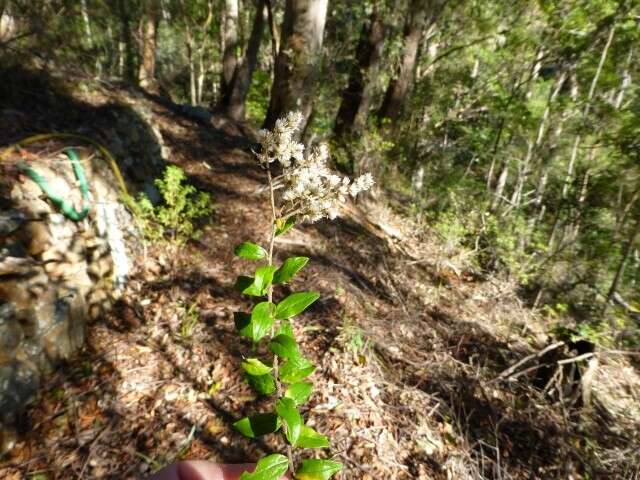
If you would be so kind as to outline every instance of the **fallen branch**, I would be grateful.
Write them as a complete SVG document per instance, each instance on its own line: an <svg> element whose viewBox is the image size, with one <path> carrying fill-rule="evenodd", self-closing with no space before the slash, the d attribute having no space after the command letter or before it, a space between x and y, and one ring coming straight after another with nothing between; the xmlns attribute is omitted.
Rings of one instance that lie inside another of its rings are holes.
<svg viewBox="0 0 640 480"><path fill-rule="evenodd" d="M546 347L543 349L522 359L512 366L508 368L501 373L494 379L488 382L490 384L500 380L507 379L513 375L519 367L523 365L531 360L539 358L551 351L565 345L566 342L560 341Z"/></svg>
<svg viewBox="0 0 640 480"><path fill-rule="evenodd" d="M562 360L558 360L557 363L559 365L563 365L572 363L576 363L580 361L588 359L596 355L595 354L594 352L589 352L575 357L567 358Z"/></svg>

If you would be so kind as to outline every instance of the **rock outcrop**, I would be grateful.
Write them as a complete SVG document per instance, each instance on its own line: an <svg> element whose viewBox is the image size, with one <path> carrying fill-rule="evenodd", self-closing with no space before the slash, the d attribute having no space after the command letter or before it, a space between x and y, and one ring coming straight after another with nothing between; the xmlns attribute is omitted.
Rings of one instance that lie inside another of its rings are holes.
<svg viewBox="0 0 640 480"><path fill-rule="evenodd" d="M72 168L66 156L59 153L59 145L50 144L31 148L29 152L6 155L0 165L0 279L0 423L9 428L25 406L36 398L43 377L61 361L70 357L83 344L87 322L103 314L110 307L129 271L131 242L126 240L134 238L133 223L120 201L120 188L107 162L91 150L80 150L92 197L92 205L88 217L78 222L71 221L58 211L35 182L20 174L19 163L26 161L43 176L53 189L80 206L81 198ZM3 449L11 448L9 431L6 427L0 436Z"/></svg>

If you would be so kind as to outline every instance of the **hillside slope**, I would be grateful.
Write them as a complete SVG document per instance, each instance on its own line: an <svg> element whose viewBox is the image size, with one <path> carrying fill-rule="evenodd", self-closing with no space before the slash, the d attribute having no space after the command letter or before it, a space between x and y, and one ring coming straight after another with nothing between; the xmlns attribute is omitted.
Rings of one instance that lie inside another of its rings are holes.
<svg viewBox="0 0 640 480"><path fill-rule="evenodd" d="M354 206L337 222L298 227L276 245L276 260L295 254L309 256L312 261L290 288L314 288L323 296L295 325L302 347L316 362L316 391L304 413L310 424L333 440L331 453L345 461L344 479L411 478L457 479L474 478L632 478L640 469L640 385L634 356L602 352L576 359L578 346L546 337L542 318L522 305L516 286L497 278L484 277L466 265L460 252L448 252L437 239L386 207L384 195L365 206ZM260 411L261 405L241 378L239 362L251 349L235 332L232 313L250 306L232 287L237 274L246 273L248 266L233 256L233 247L242 240L266 238L264 175L252 158L251 128L219 118L198 118L157 98L118 88L91 85L89 94L72 93L94 107L125 102L144 110L161 140L165 159L185 169L196 187L211 192L218 209L203 238L176 252L165 246L150 246L136 258L136 273L111 315L90 327L86 349L48 380L40 402L28 411L17 446L0 465L0 478L20 478L42 472L47 478L138 478L178 458L204 458L227 462L246 462L283 447L274 437L249 443L231 428L231 423L245 414ZM112 134L101 122L68 124L64 113L35 108L12 111L20 123L1 140L4 145L34 130L84 127L84 133L104 138ZM179 334L187 311L196 312L198 320L189 336ZM591 396L585 404L585 384Z"/></svg>

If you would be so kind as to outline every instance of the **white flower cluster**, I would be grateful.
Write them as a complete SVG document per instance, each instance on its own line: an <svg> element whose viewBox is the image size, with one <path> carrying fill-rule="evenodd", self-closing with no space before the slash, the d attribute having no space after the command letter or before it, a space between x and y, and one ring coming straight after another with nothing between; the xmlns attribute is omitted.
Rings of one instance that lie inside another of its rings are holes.
<svg viewBox="0 0 640 480"><path fill-rule="evenodd" d="M304 116L299 112L290 112L286 117L277 120L273 131L261 130L259 132L261 143L261 152L256 156L262 164L266 165L277 160L286 168L290 166L292 159L298 161L304 158L304 146L293 140L293 135L302 122Z"/></svg>
<svg viewBox="0 0 640 480"><path fill-rule="evenodd" d="M290 206L289 212L293 212L305 221L314 222L326 217L333 219L338 215L340 206L346 202L347 196L355 197L358 193L370 189L375 182L370 172L360 176L352 182L349 178L339 176L331 172L327 164L329 153L326 144L313 149L305 158L303 145L293 140L293 135L303 120L300 112L291 112L286 118L278 120L273 131L261 131L261 152L257 156L261 163L267 164L277 160L283 167L283 176L285 187L283 198Z"/></svg>

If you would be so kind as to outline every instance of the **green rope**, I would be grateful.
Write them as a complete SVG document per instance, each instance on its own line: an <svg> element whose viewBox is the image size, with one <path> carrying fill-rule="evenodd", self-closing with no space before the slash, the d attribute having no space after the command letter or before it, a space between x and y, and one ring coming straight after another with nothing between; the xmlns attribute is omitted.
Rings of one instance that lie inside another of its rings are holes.
<svg viewBox="0 0 640 480"><path fill-rule="evenodd" d="M88 214L90 208L89 205L90 198L88 185L83 168L74 149L69 148L64 152L71 162L73 167L74 172L79 184L84 204L82 210L78 211L74 208L71 202L63 198L54 191L43 176L29 166L25 166L21 167L22 171L37 184L48 197L56 207L58 207L66 217L74 221L79 221L84 219Z"/></svg>

